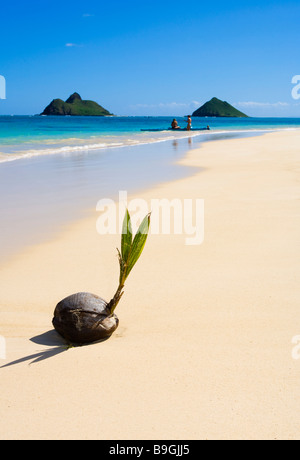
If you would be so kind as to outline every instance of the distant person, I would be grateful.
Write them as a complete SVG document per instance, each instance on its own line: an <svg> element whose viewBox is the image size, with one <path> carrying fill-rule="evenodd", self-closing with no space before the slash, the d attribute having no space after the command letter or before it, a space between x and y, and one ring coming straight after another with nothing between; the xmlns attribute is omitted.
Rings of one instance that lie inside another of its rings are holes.
<svg viewBox="0 0 300 460"><path fill-rule="evenodd" d="M187 119L187 131L190 131L192 126L192 120L190 114Z"/></svg>
<svg viewBox="0 0 300 460"><path fill-rule="evenodd" d="M176 119L173 119L173 120L171 124L172 129L180 129L180 126L179 128L178 123Z"/></svg>
<svg viewBox="0 0 300 460"><path fill-rule="evenodd" d="M210 126L208 124L207 126L207 130L210 130Z"/></svg>

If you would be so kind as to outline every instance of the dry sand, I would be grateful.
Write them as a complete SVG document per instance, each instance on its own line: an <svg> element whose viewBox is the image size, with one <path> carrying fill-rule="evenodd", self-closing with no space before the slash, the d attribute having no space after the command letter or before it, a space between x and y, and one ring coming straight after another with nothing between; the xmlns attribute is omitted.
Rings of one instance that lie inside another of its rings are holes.
<svg viewBox="0 0 300 460"><path fill-rule="evenodd" d="M162 185L138 194L142 198L201 198L205 200L205 241L199 246L185 246L185 235L150 235L143 254L127 281L124 296L116 311L120 320L120 328L108 341L88 346L66 349L50 325L54 307L64 296L81 291L93 292L109 300L115 291L118 279L118 263L115 248L119 246L119 236L99 236L95 229L98 213L69 227L55 240L29 248L0 268L0 334L6 338L7 357L1 360L0 439L173 439L299 439L300 407L300 361L292 359L292 337L300 334L299 296L300 250L300 184L299 180L300 132L273 133L253 138L206 143L201 149L190 151L182 163L195 166L195 176Z"/></svg>

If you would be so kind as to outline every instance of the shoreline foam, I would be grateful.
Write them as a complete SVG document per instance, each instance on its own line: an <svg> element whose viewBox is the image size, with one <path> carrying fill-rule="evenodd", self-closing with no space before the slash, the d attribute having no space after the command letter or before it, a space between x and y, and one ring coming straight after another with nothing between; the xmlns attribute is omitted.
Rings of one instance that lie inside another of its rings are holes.
<svg viewBox="0 0 300 460"><path fill-rule="evenodd" d="M191 138L197 138L205 140L206 137L234 135L245 137L273 132L296 131L300 129L296 127L288 128L262 128L227 130L215 129L210 131L198 132L178 132L170 134L168 130L162 131L165 135L163 138L161 133L156 137L152 136L146 139L136 133L134 137L128 139L128 134L124 135L121 134L109 142L104 137L92 136L89 138L80 138L72 139L77 145L71 145L59 146L59 144L70 142L69 138L57 140L49 140L45 139L38 149L33 148L21 150L23 144L8 147L6 152L0 150L0 165L4 163L24 159L28 159L51 155L61 155L84 152L86 153L126 147L132 147ZM51 141L53 143L53 147L47 147ZM11 152L12 148L16 151ZM98 142L94 143L97 138ZM121 139L121 142L116 140Z"/></svg>

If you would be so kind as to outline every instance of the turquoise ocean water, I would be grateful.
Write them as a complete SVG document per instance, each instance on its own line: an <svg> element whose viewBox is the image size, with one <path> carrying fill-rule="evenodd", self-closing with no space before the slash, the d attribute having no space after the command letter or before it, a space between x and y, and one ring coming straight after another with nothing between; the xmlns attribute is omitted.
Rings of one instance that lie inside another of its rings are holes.
<svg viewBox="0 0 300 460"><path fill-rule="evenodd" d="M150 187L158 183L183 177L192 173L190 169L176 164L190 148L199 148L204 141L257 135L272 131L300 129L300 119L260 118L233 119L219 118L193 118L193 128L204 128L209 124L211 131L167 131L174 117L51 117L29 116L0 116L0 261L22 248L52 235L66 223L85 215L87 210L95 210L98 200L105 198L117 198L120 190L131 192ZM180 126L185 127L186 122L184 118L176 117Z"/></svg>
<svg viewBox="0 0 300 460"><path fill-rule="evenodd" d="M150 131L157 129L165 130L171 125L172 117L52 117L30 116L0 116L0 162L4 162L24 158L48 154L80 152L135 145L145 144L187 136L184 132L176 133L168 131ZM279 129L291 129L300 127L300 119L274 118L242 118L238 119L228 118L193 118L193 128L203 128L208 125L212 128L213 132L248 131L255 131ZM184 118L177 117L179 125L185 127L186 123ZM140 129L150 130L148 132Z"/></svg>

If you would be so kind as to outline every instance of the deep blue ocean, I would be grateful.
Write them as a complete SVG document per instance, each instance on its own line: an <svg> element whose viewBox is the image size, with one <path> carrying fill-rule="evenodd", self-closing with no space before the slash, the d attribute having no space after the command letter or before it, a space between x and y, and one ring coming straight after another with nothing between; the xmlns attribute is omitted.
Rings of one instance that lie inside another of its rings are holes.
<svg viewBox="0 0 300 460"><path fill-rule="evenodd" d="M102 198L118 199L119 191L137 192L163 182L181 178L191 174L195 171L178 163L188 150L200 147L203 142L219 139L254 136L277 130L289 130L300 129L300 119L260 118L194 118L192 127L202 129L209 125L211 129L207 131L168 131L173 117L52 117L30 116L0 116L0 261L22 249L52 236L70 222L83 217L88 212L95 212L97 203ZM187 127L185 118L176 117L180 126Z"/></svg>

